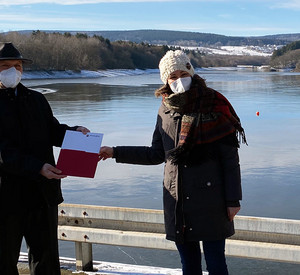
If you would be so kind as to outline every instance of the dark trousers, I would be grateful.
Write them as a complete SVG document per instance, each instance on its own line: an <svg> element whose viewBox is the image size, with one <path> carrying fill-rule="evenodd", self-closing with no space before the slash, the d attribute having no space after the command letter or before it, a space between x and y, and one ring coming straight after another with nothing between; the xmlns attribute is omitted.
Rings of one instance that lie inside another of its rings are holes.
<svg viewBox="0 0 300 275"><path fill-rule="evenodd" d="M225 256L225 239L220 241L203 241L203 250L208 271L210 275L228 275L228 273ZM183 244L176 244L178 250L181 258L182 267L183 275L202 275L201 252L200 243L195 241L196 242L187 242Z"/></svg>
<svg viewBox="0 0 300 275"><path fill-rule="evenodd" d="M24 209L10 213L9 209L6 210L0 221L0 275L17 275L18 273L17 266L21 244L24 236L27 246L30 271L30 275L60 275L60 267L58 250L57 229L57 206L53 207L40 207L42 208L28 210Z"/></svg>

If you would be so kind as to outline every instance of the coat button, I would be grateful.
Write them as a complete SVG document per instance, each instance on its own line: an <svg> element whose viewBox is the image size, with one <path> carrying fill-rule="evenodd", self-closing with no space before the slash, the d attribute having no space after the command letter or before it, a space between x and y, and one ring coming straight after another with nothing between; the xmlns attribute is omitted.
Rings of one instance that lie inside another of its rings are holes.
<svg viewBox="0 0 300 275"><path fill-rule="evenodd" d="M191 228L188 230L192 231L194 229Z"/></svg>
<svg viewBox="0 0 300 275"><path fill-rule="evenodd" d="M176 231L177 234L179 234L179 231Z"/></svg>
<svg viewBox="0 0 300 275"><path fill-rule="evenodd" d="M211 186L211 182L207 182L207 186Z"/></svg>
<svg viewBox="0 0 300 275"><path fill-rule="evenodd" d="M184 168L187 168L187 165L184 165Z"/></svg>
<svg viewBox="0 0 300 275"><path fill-rule="evenodd" d="M188 196L185 198L188 200L191 198Z"/></svg>

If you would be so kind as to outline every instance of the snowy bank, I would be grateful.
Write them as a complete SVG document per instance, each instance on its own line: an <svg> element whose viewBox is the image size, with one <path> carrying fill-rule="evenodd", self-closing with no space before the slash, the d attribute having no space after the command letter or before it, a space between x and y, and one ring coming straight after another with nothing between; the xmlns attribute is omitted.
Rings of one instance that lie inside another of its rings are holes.
<svg viewBox="0 0 300 275"><path fill-rule="evenodd" d="M107 70L87 71L89 70L73 71L69 70L63 71L24 71L22 78L23 80L60 79L85 79L108 78L113 77L134 76L155 74L159 74L159 69L147 69L143 70L139 69L110 69L112 70ZM246 68L251 68L252 71L269 71L265 68L270 66L257 66L243 65L245 66L231 67L209 67L195 68L195 72L198 73L210 71L242 71ZM292 72L292 68L285 68L287 69L278 70L276 71L287 72Z"/></svg>
<svg viewBox="0 0 300 275"><path fill-rule="evenodd" d="M181 275L182 273L181 269L164 268L158 267L149 266L135 265L116 263L111 262L93 261L94 265L95 272L84 272L90 275L95 275L101 273L101 275L107 274L124 275ZM76 274L77 273L75 269L76 260L72 258L60 257L60 263L62 268L65 269L70 270ZM22 263L27 263L28 261L27 253L22 252L20 253L19 262ZM203 275L207 275L207 272L203 272Z"/></svg>
<svg viewBox="0 0 300 275"><path fill-rule="evenodd" d="M159 73L159 69L147 69L143 70L137 69L132 70L128 69L115 69L113 70L106 70L90 71L86 70L76 71L69 70L63 71L24 71L22 78L25 80L34 79L59 79L80 78L91 78L110 77L137 75L150 74L155 73Z"/></svg>
<svg viewBox="0 0 300 275"><path fill-rule="evenodd" d="M247 56L259 56L270 57L272 54L274 50L279 49L277 48L281 46L273 45L266 45L262 46L231 46L209 47L200 47L202 46L194 47L183 47L181 48L197 51L205 54L212 55L226 55Z"/></svg>
<svg viewBox="0 0 300 275"><path fill-rule="evenodd" d="M155 74L159 74L159 69L147 69L143 70L139 69L112 69L110 70L104 70L90 71L86 70L76 71L69 70L63 71L24 71L22 78L23 80L46 79L79 79L88 79L109 77L132 76ZM195 68L195 72L212 71L236 71L238 67L208 67L204 68Z"/></svg>

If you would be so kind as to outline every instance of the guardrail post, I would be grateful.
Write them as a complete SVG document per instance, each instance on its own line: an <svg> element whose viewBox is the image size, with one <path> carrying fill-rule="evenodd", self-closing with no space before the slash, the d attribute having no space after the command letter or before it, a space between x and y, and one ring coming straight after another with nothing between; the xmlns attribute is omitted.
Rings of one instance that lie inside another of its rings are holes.
<svg viewBox="0 0 300 275"><path fill-rule="evenodd" d="M76 269L78 270L89 271L93 271L93 264L92 249L92 245L91 243L75 242L76 260Z"/></svg>

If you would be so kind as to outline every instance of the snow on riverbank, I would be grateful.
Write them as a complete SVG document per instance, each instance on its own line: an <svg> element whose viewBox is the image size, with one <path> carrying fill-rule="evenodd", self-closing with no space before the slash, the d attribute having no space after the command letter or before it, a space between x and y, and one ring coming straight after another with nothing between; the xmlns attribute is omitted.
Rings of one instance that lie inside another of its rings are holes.
<svg viewBox="0 0 300 275"><path fill-rule="evenodd" d="M271 45L266 45L262 46L231 46L209 47L181 47L183 48L191 50L198 51L205 54L214 55L228 55L249 56L263 56L268 57L272 55L273 51L279 48L281 46Z"/></svg>
<svg viewBox="0 0 300 275"><path fill-rule="evenodd" d="M22 78L23 80L46 79L65 79L84 78L86 79L106 77L132 76L135 76L149 74L159 74L159 69L147 69L143 70L137 69L110 69L112 70L107 70L89 71L85 70L79 71L73 71L69 70L63 71L24 71ZM235 71L239 69L236 67L209 67L207 68L195 68L195 72L208 71Z"/></svg>
<svg viewBox="0 0 300 275"><path fill-rule="evenodd" d="M163 268L150 266L134 265L108 262L94 261L94 266L93 266L96 271L92 272L85 272L86 274L91 275L101 274L102 275L108 274L123 275L181 275L182 273L181 269ZM70 270L76 273L75 266L76 260L72 258L68 258L60 257L60 263L62 268L65 269ZM27 253L22 252L20 253L19 262L27 264L28 260ZM206 275L209 273L205 272L202 274Z"/></svg>
<svg viewBox="0 0 300 275"><path fill-rule="evenodd" d="M73 71L69 70L63 71L24 71L22 78L23 80L60 79L85 79L106 78L115 77L130 76L134 76L154 74L159 74L159 69L147 69L143 70L139 69L113 69L109 70L87 71L89 70ZM262 69L258 66L248 66L244 66L232 67L211 67L195 68L195 72L199 73L207 71L244 71L246 68L249 71L257 69L256 71L267 71ZM288 68L279 71L291 72L293 69ZM261 66L264 67L269 67L267 66Z"/></svg>
<svg viewBox="0 0 300 275"><path fill-rule="evenodd" d="M79 78L90 78L109 77L113 77L131 75L138 75L155 73L159 73L159 69L149 69L143 70L137 69L133 70L125 69L117 69L113 70L107 70L89 71L85 70L77 71L65 70L67 71L24 71L22 79L26 80L31 79L58 79Z"/></svg>

